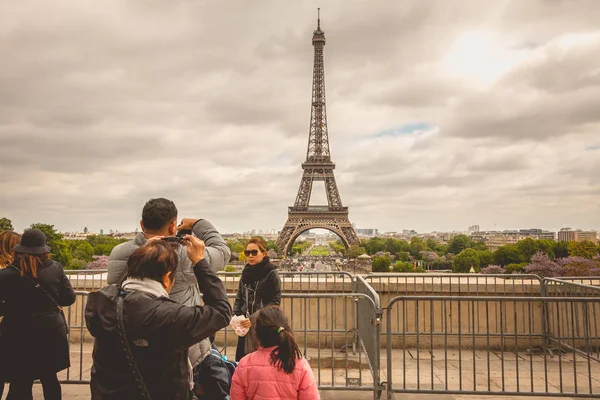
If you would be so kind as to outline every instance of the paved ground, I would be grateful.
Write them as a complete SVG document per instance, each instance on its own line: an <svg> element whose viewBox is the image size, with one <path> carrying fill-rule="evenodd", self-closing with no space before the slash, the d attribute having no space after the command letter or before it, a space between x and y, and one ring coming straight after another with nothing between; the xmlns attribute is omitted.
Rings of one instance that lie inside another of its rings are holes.
<svg viewBox="0 0 600 400"><path fill-rule="evenodd" d="M396 394L394 399L399 400L492 400L538 400L547 399L547 397L523 397L501 396L478 396L438 395ZM323 400L363 400L372 399L372 394L368 393L352 392L340 392L322 391L321 396ZM88 386L82 385L63 385L63 400L81 400L90 398L89 390ZM34 399L43 399L41 388L38 384L34 386ZM567 400L572 399L567 397L555 399ZM2 399L6 399L6 389L5 394Z"/></svg>
<svg viewBox="0 0 600 400"><path fill-rule="evenodd" d="M574 393L576 386L579 393L589 393L590 387L594 393L600 393L600 363L569 354L551 358L536 354L528 355L524 352L518 354L497 352L478 351L463 351L434 349L433 356L426 350L407 349L406 351L394 350L392 354L392 377L387 377L387 357L385 353L381 353L381 380L387 382L391 379L395 388L430 390L467 390L499 392ZM364 353L343 353L336 351L308 349L308 358L315 371L315 376L320 386L341 386L372 385L372 376ZM63 380L89 380L92 344L84 342L83 346L72 346L72 366L70 370L61 372L58 377ZM476 395L472 396L437 394L404 394L396 393L394 399L404 399L427 400L431 399L450 400L498 399L537 398L494 395L490 396ZM373 399L370 392L322 390L322 399ZM90 398L88 385L64 384L64 400ZM35 385L36 398L41 398L41 386ZM227 348L228 352L232 352L234 348Z"/></svg>

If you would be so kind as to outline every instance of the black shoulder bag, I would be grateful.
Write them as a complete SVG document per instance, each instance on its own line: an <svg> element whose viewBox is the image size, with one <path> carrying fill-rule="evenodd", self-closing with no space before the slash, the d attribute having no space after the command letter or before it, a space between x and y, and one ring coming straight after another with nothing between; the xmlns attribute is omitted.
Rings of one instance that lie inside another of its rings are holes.
<svg viewBox="0 0 600 400"><path fill-rule="evenodd" d="M151 400L151 397L149 393L140 371L131 350L124 326L123 309L123 296L119 295L117 301L117 325L120 339L124 349L126 357L133 373L134 378L142 396L143 399Z"/></svg>
<svg viewBox="0 0 600 400"><path fill-rule="evenodd" d="M45 288L38 282L34 280L25 273L22 277L31 283L34 287L38 289L44 293L47 298L52 302L61 316L65 325L66 330L68 335L69 331L69 326L67 323L65 315L62 306L60 306L51 294L47 292ZM21 271L16 266L12 265L11 267L20 273Z"/></svg>

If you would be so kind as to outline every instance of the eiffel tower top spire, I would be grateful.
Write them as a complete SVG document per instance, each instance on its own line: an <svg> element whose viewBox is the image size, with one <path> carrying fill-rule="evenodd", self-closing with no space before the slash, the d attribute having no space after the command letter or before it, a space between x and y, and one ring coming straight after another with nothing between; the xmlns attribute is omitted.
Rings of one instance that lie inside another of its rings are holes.
<svg viewBox="0 0 600 400"><path fill-rule="evenodd" d="M311 117L308 148L306 162L331 162L327 127L325 89L323 50L325 43L325 35L320 26L320 9L318 9L318 19L317 28L313 33L312 43L314 48L314 60L313 79L312 94Z"/></svg>

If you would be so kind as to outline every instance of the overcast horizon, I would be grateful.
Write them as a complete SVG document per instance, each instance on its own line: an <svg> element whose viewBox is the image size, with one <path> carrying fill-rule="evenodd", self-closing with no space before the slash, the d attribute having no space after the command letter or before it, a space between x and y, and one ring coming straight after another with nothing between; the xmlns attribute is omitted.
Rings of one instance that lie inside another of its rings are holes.
<svg viewBox="0 0 600 400"><path fill-rule="evenodd" d="M413 229L419 232L463 230L476 223L483 230L538 228L556 231L563 227L600 230L600 1L543 1L470 1L279 2L103 1L34 1L12 2L0 0L0 54L0 217L8 217L18 231L38 222L53 224L59 231L133 231L139 224L142 206L149 198L166 197L176 202L180 217L208 218L222 233L282 229L298 190L308 142L313 61L312 32L316 27L317 7L321 7L321 26L327 40L324 52L328 126L331 153L341 198L357 228L376 228L381 232ZM311 204L326 204L323 185L316 185Z"/></svg>

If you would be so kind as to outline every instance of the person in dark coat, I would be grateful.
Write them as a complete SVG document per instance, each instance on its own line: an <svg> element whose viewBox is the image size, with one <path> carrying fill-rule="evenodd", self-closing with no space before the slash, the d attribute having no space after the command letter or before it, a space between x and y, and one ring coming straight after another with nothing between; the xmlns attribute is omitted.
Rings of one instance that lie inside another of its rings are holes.
<svg viewBox="0 0 600 400"><path fill-rule="evenodd" d="M12 265L14 258L14 252L13 248L20 243L21 235L13 231L0 232L0 269L8 267ZM0 399L2 398L5 384L5 380L0 373ZM1 309L7 305L4 301L0 301L0 325L2 320L1 315L5 314ZM0 360L2 360L2 356L0 353ZM0 327L0 336L1 334L1 325Z"/></svg>
<svg viewBox="0 0 600 400"><path fill-rule="evenodd" d="M152 399L189 400L191 392L188 348L228 325L231 318L231 307L222 281L214 273L205 257L205 243L192 235L185 235L187 255L194 265L193 270L203 297L204 305L186 306L169 298L178 264L178 244L169 242L156 236L133 252L128 261L126 279L120 286L113 284L89 295L85 312L86 326L95 339L91 375L91 400L119 400ZM119 333L117 306L122 304L126 342ZM127 357L127 345L130 349L131 359ZM134 372L138 368L139 375Z"/></svg>
<svg viewBox="0 0 600 400"><path fill-rule="evenodd" d="M0 344L0 373L11 383L7 400L32 399L32 387L34 380L39 379L42 383L45 400L61 400L61 388L57 378L57 372L68 368L70 364L67 328L61 306L73 305L76 297L71 285L60 264L49 259L50 248L46 244L46 238L43 232L33 229L25 232L22 236L20 244L14 247L15 257L12 266L0 270L0 302L5 301L5 306L2 310L4 317L1 325Z"/></svg>
<svg viewBox="0 0 600 400"><path fill-rule="evenodd" d="M234 315L246 315L246 320L242 322L242 326L251 328L247 335L243 337L239 337L236 352L236 361L240 361L242 357L258 348L251 322L253 314L265 306L270 305L279 305L281 301L281 282L275 265L271 263L267 253L266 244L262 238L255 237L248 240L244 253L247 258L248 262L243 269L233 309Z"/></svg>

